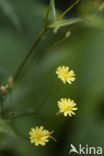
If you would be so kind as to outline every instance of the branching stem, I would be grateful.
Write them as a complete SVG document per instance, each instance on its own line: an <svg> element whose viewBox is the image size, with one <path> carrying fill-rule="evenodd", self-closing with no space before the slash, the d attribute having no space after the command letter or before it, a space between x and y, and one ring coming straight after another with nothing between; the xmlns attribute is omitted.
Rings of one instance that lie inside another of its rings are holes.
<svg viewBox="0 0 104 156"><path fill-rule="evenodd" d="M56 21L53 22L47 26L49 12L50 10L50 2L49 4L46 16L45 21L45 25L43 30L40 34L36 41L35 42L33 46L29 51L25 57L23 61L20 65L15 75L14 76L14 83L16 81L22 70L24 66L28 60L32 53L40 42L43 37L48 30L55 24L55 22L59 21L62 17L72 9L80 0L76 0L72 5L68 7L69 8L65 10L56 20Z"/></svg>

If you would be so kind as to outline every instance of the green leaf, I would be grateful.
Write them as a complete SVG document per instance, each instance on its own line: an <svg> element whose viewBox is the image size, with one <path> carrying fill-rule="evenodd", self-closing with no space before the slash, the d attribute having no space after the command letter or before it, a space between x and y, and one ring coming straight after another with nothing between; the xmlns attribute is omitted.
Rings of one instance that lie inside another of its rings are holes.
<svg viewBox="0 0 104 156"><path fill-rule="evenodd" d="M53 0L51 0L51 6L54 18L55 22L56 20L56 12L55 5L55 1Z"/></svg>
<svg viewBox="0 0 104 156"><path fill-rule="evenodd" d="M54 27L62 27L74 24L84 21L80 18L72 18L70 19L62 20L57 22L53 25L51 26Z"/></svg>
<svg viewBox="0 0 104 156"><path fill-rule="evenodd" d="M8 122L8 121L5 120L0 118L0 133L3 133L13 138L16 138L16 135L14 131L10 126Z"/></svg>

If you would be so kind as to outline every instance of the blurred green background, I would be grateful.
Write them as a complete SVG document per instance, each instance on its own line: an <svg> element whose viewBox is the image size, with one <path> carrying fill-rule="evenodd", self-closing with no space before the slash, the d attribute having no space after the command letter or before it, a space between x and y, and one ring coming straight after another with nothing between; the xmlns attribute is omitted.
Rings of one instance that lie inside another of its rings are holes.
<svg viewBox="0 0 104 156"><path fill-rule="evenodd" d="M44 156L54 156L65 156L69 155L70 144L74 144L77 148L79 144L93 146L99 146L103 147L104 143L104 16L103 1L98 0L86 0L84 1L80 1L64 18L70 19L71 18L82 18L84 21L78 25L73 25L61 28L57 34L53 34L53 29L49 30L35 51L39 52L35 55L33 54L25 66L12 92L8 94L5 100L5 107L7 112L22 113L34 111L36 109L53 86L59 81L55 73L56 69L59 65L67 65L76 72L76 81L71 85L61 83L61 84L48 100L45 106L41 108L40 114L32 116L17 118L11 120L7 120L0 118L0 156ZM34 43L43 27L46 12L49 0L0 0L0 85L4 85L9 77L15 74L20 64L27 53ZM54 135L57 140L57 143L51 141L44 147L36 147L30 144L29 137L29 132L31 128L37 126L43 125L47 129L55 131ZM63 97L74 99L77 104L78 108L77 114L71 118L70 117L58 116L55 115L58 110L57 101ZM62 13L66 8L74 2L74 0L64 0L60 1L56 0L56 9L58 14ZM54 45L53 43L63 37L67 31L71 31L71 36L60 44ZM49 17L49 23L53 20L52 12Z"/></svg>

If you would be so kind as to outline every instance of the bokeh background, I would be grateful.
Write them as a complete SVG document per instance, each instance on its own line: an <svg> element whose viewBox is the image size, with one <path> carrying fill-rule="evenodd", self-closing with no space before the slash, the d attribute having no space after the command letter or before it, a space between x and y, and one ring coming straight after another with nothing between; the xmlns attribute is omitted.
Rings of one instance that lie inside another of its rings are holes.
<svg viewBox="0 0 104 156"><path fill-rule="evenodd" d="M83 22L77 25L73 25L61 28L57 34L54 34L52 29L47 33L35 51L38 51L36 55L32 55L27 63L18 79L12 92L8 94L5 100L5 107L7 112L22 113L34 111L39 105L50 90L58 81L57 76L55 73L56 68L60 65L67 65L76 72L76 81L71 85L61 83L57 89L49 98L44 106L40 111L40 114L32 116L17 118L10 120L0 118L0 156L39 156L46 155L69 156L70 144L74 144L77 148L79 144L93 146L104 146L104 7L103 0L82 0L79 4L72 9L64 18L82 18ZM34 43L43 27L46 12L49 1L43 0L0 0L0 85L6 84L8 78L16 73L16 71L25 56ZM29 137L29 130L37 125L42 125L47 129L55 131L54 135L57 140L57 143L51 141L44 147L36 147L30 144ZM57 101L63 97L68 97L75 100L79 109L78 110L76 116L71 117L57 116L55 115L58 110ZM56 0L56 6L57 14L61 13L70 5L75 1L73 0ZM53 43L62 38L67 31L71 31L71 36L63 42L55 45ZM52 12L49 17L49 23L53 20Z"/></svg>

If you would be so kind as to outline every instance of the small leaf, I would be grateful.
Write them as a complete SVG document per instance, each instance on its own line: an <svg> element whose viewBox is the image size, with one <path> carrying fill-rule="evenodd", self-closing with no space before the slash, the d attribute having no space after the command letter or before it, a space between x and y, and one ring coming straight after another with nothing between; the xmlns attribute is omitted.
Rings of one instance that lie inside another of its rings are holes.
<svg viewBox="0 0 104 156"><path fill-rule="evenodd" d="M56 26L61 27L62 27L74 24L84 21L80 18L72 18L70 19L62 20L57 22L53 25L51 26L54 27L58 27Z"/></svg>
<svg viewBox="0 0 104 156"><path fill-rule="evenodd" d="M55 5L55 1L53 0L51 0L51 6L54 18L55 22L56 20L56 12Z"/></svg>

